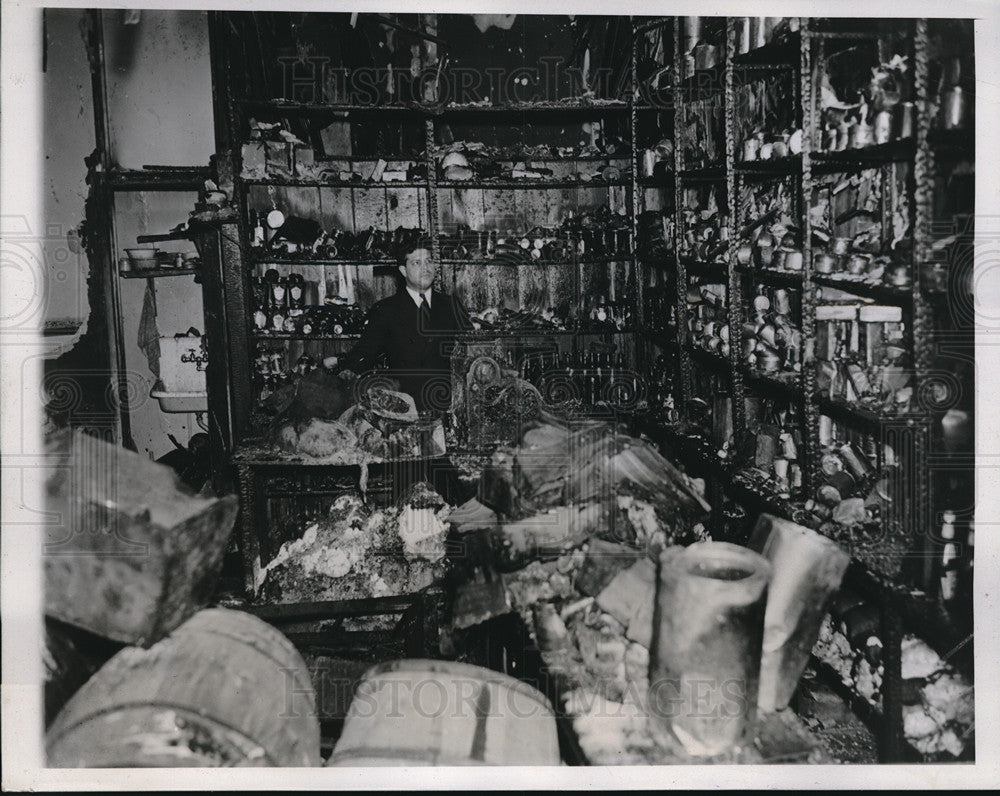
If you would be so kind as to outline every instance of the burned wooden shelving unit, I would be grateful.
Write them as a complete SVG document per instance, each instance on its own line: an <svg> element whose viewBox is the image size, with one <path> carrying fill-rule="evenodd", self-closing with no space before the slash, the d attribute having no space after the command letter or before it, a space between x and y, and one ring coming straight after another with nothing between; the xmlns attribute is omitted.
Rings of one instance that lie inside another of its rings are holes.
<svg viewBox="0 0 1000 796"><path fill-rule="evenodd" d="M882 758L903 758L900 646L903 632L913 632L968 673L967 617L938 598L939 525L946 508L971 525L972 444L956 439L955 394L971 390L971 369L943 379L936 356L971 362L971 304L965 283L972 228L965 220L943 231L935 219L970 216L972 191L942 191L941 163L959 184L968 184L973 144L960 90L972 77L955 66L972 31L948 21L888 20L861 30L853 21L798 18L634 18L627 90L615 97L499 103L436 103L421 95L382 97L381 105L307 92L288 99L255 72L254 55L231 36L229 15L212 15L222 178L231 181L239 219L223 265L227 294L236 305L228 325L235 452L252 443L262 384L253 367L258 347L272 347L285 371L303 354L316 359L349 348L359 330L341 322L326 330L254 326L254 292L269 269L316 283L314 300L337 293L363 310L391 290L393 229L418 228L429 234L442 288L462 296L480 325L467 344L493 343L492 356L526 382L553 368L565 374L577 401L605 362L580 357L617 348L616 369L642 373L644 393L609 409L648 404L648 413L623 413L707 482L714 536L739 540L749 514L764 510L819 529L856 555L847 585L881 606L884 659ZM255 216L275 209L344 230L336 251L255 246ZM589 123L591 145L531 149L546 133L571 124ZM250 121L275 124L310 144L295 161L295 146L271 146L253 139ZM601 203L614 211L585 225L548 211L554 205L581 211ZM470 169L470 154L486 150L510 172ZM941 477L942 452L959 457L967 469ZM884 93L870 126L859 103L872 101L873 89ZM517 141L490 140L505 125L520 132ZM353 137L358 153L332 147ZM316 158L326 135L326 171ZM394 173L391 183L375 179L383 168ZM858 522L858 511L871 509L873 521ZM854 92L848 100L828 101L838 91ZM586 300L604 292L603 309Z"/></svg>
<svg viewBox="0 0 1000 796"><path fill-rule="evenodd" d="M972 172L968 114L963 118L961 86L971 75L956 75L957 39L972 37L967 24L919 20L897 21L862 30L841 19L678 19L635 25L636 42L661 53L659 84L674 92L662 112L673 116L672 161L655 182L672 193L676 217L671 245L652 257L641 234L636 241L647 291L643 340L647 362L661 356L675 363L670 394L658 397L643 425L695 473L705 477L715 506L723 495L747 512L766 511L820 529L857 556L846 584L882 607L882 641L886 643L881 757L894 761L904 757L899 646L904 630L922 638L969 675L971 617L944 605L937 586L942 509L970 514L972 469L948 477L940 451L972 456L967 430L965 452L956 449L961 431L941 434L942 416L971 385L971 377L950 392L939 383L960 378L931 371L940 340L953 340L959 364L970 357L970 316L954 309L969 292L959 265L951 269L951 311L939 299L950 272L942 261L963 262L956 252L972 238L968 223L950 224L951 216L970 213L972 191L943 198L935 180L935 155L946 158L953 175ZM873 89L895 92L898 109L886 103L872 127L863 114L849 141L829 107L828 64L845 57L880 84ZM889 339L895 402L874 402L866 381L842 376L852 357L831 349L830 328L841 320L883 332L848 341L854 353ZM852 527L816 498L840 476L844 494L881 505L874 528ZM713 520L715 533L743 533L723 520L724 507ZM652 283L676 301L650 303ZM949 483L931 489L935 462ZM872 232L872 246L853 246L864 230ZM637 215L644 216L646 192L637 193ZM655 96L656 79L637 85ZM721 105L721 115L704 112L713 102Z"/></svg>
<svg viewBox="0 0 1000 796"><path fill-rule="evenodd" d="M268 70L267 47L275 57L283 45L262 15L210 14L221 178L231 186L238 217L223 266L225 290L241 309L230 313L226 339L232 373L233 460L245 499L243 544L249 584L256 549L276 550L282 539L263 539L271 515L266 495L248 495L272 481L287 493L289 478L302 483L303 501L359 483L353 468L310 467L278 452L261 457L259 437L265 427L257 406L270 387L306 358L314 363L347 350L358 337L365 309L395 290L395 249L402 231L426 233L440 268L438 288L461 296L481 327L460 341L472 347L489 343L496 361L527 382L542 371L540 356L550 365L588 367L591 380L612 366L632 371L637 292L632 249L632 196L629 99L568 97L498 103L436 102L405 89L397 96L336 97L317 84L280 84ZM261 312L263 280L279 278L286 294L293 274L319 319L326 298L340 297L331 324L274 322L277 313ZM272 210L315 224L306 229L330 233L320 247L293 241L276 246L258 226ZM483 141L510 173L466 168ZM604 228L581 223L582 212L608 206L613 196L616 213L600 220ZM445 154L460 150L465 169L448 169ZM588 146L580 146L576 132L585 121L593 132ZM240 37L233 32L255 23L264 20L253 37ZM514 130L517 140L491 140L500 129ZM592 346L601 351L601 365L583 359ZM286 135L275 141L269 126L279 124ZM567 397L581 403L586 384ZM467 151L451 145L457 140L472 142ZM500 323L484 312L499 309Z"/></svg>

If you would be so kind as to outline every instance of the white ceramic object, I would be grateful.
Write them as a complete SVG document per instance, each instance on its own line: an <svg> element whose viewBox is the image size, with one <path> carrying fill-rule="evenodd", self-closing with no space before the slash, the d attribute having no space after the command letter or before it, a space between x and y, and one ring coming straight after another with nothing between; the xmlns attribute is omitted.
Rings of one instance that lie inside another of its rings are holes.
<svg viewBox="0 0 1000 796"><path fill-rule="evenodd" d="M181 413L204 412L208 410L208 399L207 392L171 392L155 388L150 392L150 396L158 401L163 412L172 413Z"/></svg>

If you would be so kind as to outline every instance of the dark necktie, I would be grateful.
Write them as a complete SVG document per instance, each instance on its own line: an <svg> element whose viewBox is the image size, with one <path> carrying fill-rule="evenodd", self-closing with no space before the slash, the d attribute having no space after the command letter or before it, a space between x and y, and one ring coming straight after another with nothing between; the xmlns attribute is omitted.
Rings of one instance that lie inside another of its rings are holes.
<svg viewBox="0 0 1000 796"><path fill-rule="evenodd" d="M430 308L427 302L426 295L422 293L420 294L419 315L419 327L420 331L424 331L430 328Z"/></svg>

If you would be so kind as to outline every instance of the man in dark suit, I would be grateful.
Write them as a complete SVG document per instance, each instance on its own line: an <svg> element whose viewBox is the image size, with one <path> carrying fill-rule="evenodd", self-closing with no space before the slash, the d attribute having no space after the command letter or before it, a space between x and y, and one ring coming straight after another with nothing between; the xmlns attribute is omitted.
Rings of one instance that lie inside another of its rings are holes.
<svg viewBox="0 0 1000 796"><path fill-rule="evenodd" d="M361 338L354 348L335 363L350 371L361 373L372 369L380 355L386 355L391 375L400 382L400 390L412 396L418 409L444 411L450 409L451 393L450 356L456 333L473 328L468 313L455 296L431 290L438 268L431 255L430 241L418 238L401 253L399 270L405 281L404 287L393 296L378 302L371 308Z"/></svg>

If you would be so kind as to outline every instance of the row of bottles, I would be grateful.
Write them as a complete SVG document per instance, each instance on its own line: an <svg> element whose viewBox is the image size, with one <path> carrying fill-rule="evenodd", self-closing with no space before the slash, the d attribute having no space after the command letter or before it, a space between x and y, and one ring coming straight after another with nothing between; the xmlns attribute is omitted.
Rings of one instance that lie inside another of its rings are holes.
<svg viewBox="0 0 1000 796"><path fill-rule="evenodd" d="M448 260L504 260L550 262L558 263L591 257L631 256L630 230L625 226L616 228L585 228L574 233L566 228L535 228L519 234L515 229L463 230L440 238L441 258Z"/></svg>
<svg viewBox="0 0 1000 796"><path fill-rule="evenodd" d="M287 351L282 347L260 345L257 350L254 366L256 377L255 381L258 391L258 401L262 402L279 389L287 385L293 384L302 376L318 367L313 357L303 353L291 367L286 366Z"/></svg>
<svg viewBox="0 0 1000 796"><path fill-rule="evenodd" d="M647 394L647 384L622 351L611 348L592 349L586 352L539 352L525 354L516 369L520 378L534 385L548 404L560 404L578 402L585 407L605 406L631 410ZM514 368L513 356L508 352L508 367Z"/></svg>
<svg viewBox="0 0 1000 796"><path fill-rule="evenodd" d="M360 334L365 324L365 312L356 305L324 305L284 310L258 306L253 317L255 330L260 334L293 334L305 337L325 337Z"/></svg>
<svg viewBox="0 0 1000 796"><path fill-rule="evenodd" d="M339 298L322 305L318 304L319 284L311 280L305 280L301 274L293 273L283 277L275 268L269 268L263 276L256 276L251 279L254 307L253 322L258 334L275 333L328 336L360 333L365 321L365 313L358 305Z"/></svg>
<svg viewBox="0 0 1000 796"><path fill-rule="evenodd" d="M956 512L949 509L942 513L938 566L939 597L945 605L970 604L973 597L974 546L974 534L975 530L973 521L960 523Z"/></svg>
<svg viewBox="0 0 1000 796"><path fill-rule="evenodd" d="M294 254L307 258L331 260L372 260L395 259L399 251L414 240L426 235L425 231L419 228L398 227L392 230L381 230L372 225L367 229L356 231L338 229L324 230L317 221L295 217L286 218L281 211L250 210L250 220L251 248L257 250L269 249L275 253Z"/></svg>

